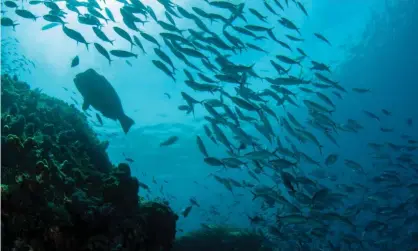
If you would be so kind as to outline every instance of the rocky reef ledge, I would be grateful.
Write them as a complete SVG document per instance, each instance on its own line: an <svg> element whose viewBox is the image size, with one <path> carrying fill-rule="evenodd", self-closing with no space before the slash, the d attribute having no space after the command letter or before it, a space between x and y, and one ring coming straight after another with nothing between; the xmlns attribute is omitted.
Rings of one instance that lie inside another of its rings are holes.
<svg viewBox="0 0 418 251"><path fill-rule="evenodd" d="M73 251L96 250L136 250L141 251L170 250L175 237L177 215L164 203L142 201L139 196L139 183L137 178L131 176L130 167L126 164L112 165L106 153L107 143L99 141L87 122L86 116L73 106L44 94L39 90L31 90L29 85L7 75L1 75L1 250L30 250L39 251L48 250Z"/></svg>

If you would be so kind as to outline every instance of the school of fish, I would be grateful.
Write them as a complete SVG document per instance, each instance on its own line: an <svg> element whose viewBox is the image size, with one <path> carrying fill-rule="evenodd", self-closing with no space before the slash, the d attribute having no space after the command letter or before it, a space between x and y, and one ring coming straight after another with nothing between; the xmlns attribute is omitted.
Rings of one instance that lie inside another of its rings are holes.
<svg viewBox="0 0 418 251"><path fill-rule="evenodd" d="M203 131L206 135L196 135L196 146L202 155L203 162L214 169L209 175L237 197L239 190L249 190L253 201L262 201L262 210L245 214L255 229L280 250L411 250L418 241L418 214L410 212L418 205L418 182L406 178L417 176L416 152L418 141L405 133L401 135L402 144L387 142L370 142L369 146L374 166L362 166L361 162L345 157L343 153L329 151L324 145L340 146L339 134L354 134L363 129L362 124L354 119L337 120L333 115L339 111L336 105L347 95L370 95L371 89L348 86L333 77L332 67L325 62L311 58L303 49L306 40L315 40L325 47L333 47L333 43L323 33L302 34L298 25L286 15L288 8L297 8L307 19L310 15L301 0L259 0L265 8L252 8L250 1L238 3L227 1L194 0L187 6L180 6L170 0L156 0L164 9L164 17L157 17L153 9L139 0L116 0L121 3L120 14L123 20L116 20L111 10L95 0L32 1L26 2L6 0L1 3L7 8L1 20L1 26L19 30L18 22L6 16L11 9L21 18L36 21L42 17L47 23L42 30L60 27L67 37L84 46L93 53L99 53L110 65L117 58L123 58L132 67L131 61L143 54L156 54L150 62L171 80L189 87L180 93L164 93L169 100L174 95L181 95L184 103L175 105L188 116L198 116L194 109L199 106L205 109ZM80 24L90 26L96 37L96 41L88 41L66 21L67 11L76 13ZM248 65L234 59L249 52L260 54L271 70L258 70L259 58ZM378 122L392 115L389 110L371 111L365 109L358 112ZM248 173L249 179L240 181L222 176L229 169L238 169ZM190 198L190 204L180 213L185 217L201 206L196 198ZM156 36L148 34L145 28L149 22L159 25L163 31ZM45 5L50 11L41 16L31 12L29 5ZM168 147L182 139L177 134L160 143L160 147ZM217 145L225 150L224 156L214 156L207 144ZM114 39L127 40L126 48L113 48ZM75 55L69 67L77 67L82 59ZM113 26L114 35L107 34L102 30L103 26ZM279 53L273 55L264 42L269 41ZM393 133L394 129L379 126L380 133ZM207 99L195 99L194 93L207 93ZM304 148L317 149L316 157L307 154ZM183 29L177 24L178 20L186 21L191 25ZM219 211L214 207L208 211L214 217L220 216ZM20 66L34 64L26 59L19 59ZM153 44L153 51L145 51L144 43ZM405 124L411 128L414 122L409 117ZM149 191L149 185L140 182L141 188ZM401 189L405 195L394 198ZM97 120L103 125L100 115L96 114ZM128 162L135 161L125 156ZM339 177L343 172L347 178Z"/></svg>

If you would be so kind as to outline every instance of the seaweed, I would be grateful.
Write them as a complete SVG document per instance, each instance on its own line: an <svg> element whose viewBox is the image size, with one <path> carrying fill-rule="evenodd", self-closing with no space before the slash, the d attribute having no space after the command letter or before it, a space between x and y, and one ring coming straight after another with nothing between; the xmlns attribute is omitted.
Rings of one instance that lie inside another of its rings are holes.
<svg viewBox="0 0 418 251"><path fill-rule="evenodd" d="M87 122L86 116L72 105L44 94L39 89L31 90L29 85L7 75L1 75L1 152L2 156L1 169L1 210L2 250L61 250L65 251L100 250L170 250L174 240L177 216L165 203L139 201L139 181L131 175L129 165L124 163L114 166L110 161L106 152L107 143L99 141L96 135Z"/></svg>

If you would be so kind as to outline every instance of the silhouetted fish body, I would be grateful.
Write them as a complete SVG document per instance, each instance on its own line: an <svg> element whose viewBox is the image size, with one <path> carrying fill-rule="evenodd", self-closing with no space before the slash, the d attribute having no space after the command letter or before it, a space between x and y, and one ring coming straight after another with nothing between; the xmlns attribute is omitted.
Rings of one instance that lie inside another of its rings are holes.
<svg viewBox="0 0 418 251"><path fill-rule="evenodd" d="M77 74L75 78L74 77L74 82L78 90L84 98L83 110L87 110L90 105L102 113L102 115L108 118L119 121L125 133L127 133L134 122L132 119L125 115L120 99L118 95L115 90L105 77L99 74L93 69L89 69L84 72Z"/></svg>

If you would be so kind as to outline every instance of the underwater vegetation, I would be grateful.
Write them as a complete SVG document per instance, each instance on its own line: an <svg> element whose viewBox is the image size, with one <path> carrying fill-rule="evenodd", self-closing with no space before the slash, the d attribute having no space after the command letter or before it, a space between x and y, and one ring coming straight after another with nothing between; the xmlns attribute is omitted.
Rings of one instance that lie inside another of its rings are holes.
<svg viewBox="0 0 418 251"><path fill-rule="evenodd" d="M253 231L244 230L230 227L215 225L208 225L202 224L201 229L188 233L184 236L181 237L176 240L173 246L173 251L214 251L212 250L221 251L229 251L233 250L240 251L273 251L273 248L264 246L266 241L264 236Z"/></svg>
<svg viewBox="0 0 418 251"><path fill-rule="evenodd" d="M2 75L1 82L1 152L2 156L1 171L1 216L2 250L151 250L170 250L176 231L176 222L178 217L165 203L140 201L139 193L139 180L131 176L130 167L123 163L113 167L106 153L107 142L100 142L88 124L85 116L73 106L44 94L39 90L31 90L27 84L7 75Z"/></svg>

